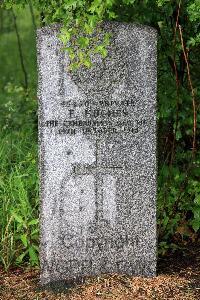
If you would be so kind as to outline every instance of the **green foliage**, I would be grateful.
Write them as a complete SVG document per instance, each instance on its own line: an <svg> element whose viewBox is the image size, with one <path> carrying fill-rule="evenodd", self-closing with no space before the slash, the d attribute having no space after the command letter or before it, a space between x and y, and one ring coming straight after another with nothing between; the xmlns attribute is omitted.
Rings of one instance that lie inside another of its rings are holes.
<svg viewBox="0 0 200 300"><path fill-rule="evenodd" d="M91 1L85 0L62 0L58 1L52 0L32 0L32 3L37 10L45 16L43 21L47 24L52 23L60 23L64 26L61 30L60 38L64 44L64 48L71 53L75 47L79 47L84 48L84 55L71 55L71 61L74 69L83 65L92 65L84 62L87 61L91 61L90 57L93 52L94 44L93 33L99 23L103 20L112 20L130 22L140 22L148 24L158 28L165 34L164 29L165 31L165 25L169 31L167 35L171 34L174 28L169 28L171 23L175 22L175 15L180 2L181 8L182 21L188 22L187 27L191 33L195 34L195 36L190 36L190 38L187 42L188 46L193 46L200 41L199 23L200 15L200 1L198 0L183 1L157 0L150 1L150 0L141 1L137 0L95 0ZM30 2L27 0L20 0L16 1L10 0L5 0L2 6L8 9L12 8L23 8ZM104 56L106 55L106 45L103 41L98 41L103 50Z"/></svg>
<svg viewBox="0 0 200 300"><path fill-rule="evenodd" d="M0 256L1 261L7 270L11 264L17 264L29 260L32 265L38 264L38 259L37 255L38 249L38 187L37 164L37 154L36 135L35 131L36 127L34 113L36 109L36 102L27 97L23 88L8 83L4 90L4 100L0 107L4 113L4 117L1 121L0 144L0 158L1 162L0 169L0 221L1 235Z"/></svg>
<svg viewBox="0 0 200 300"><path fill-rule="evenodd" d="M101 41L95 38L94 31L100 30L100 25L103 20L114 20L120 22L134 22L152 26L158 30L158 198L158 220L159 254L165 254L169 249L176 250L180 245L197 240L200 232L200 156L199 145L200 137L199 133L200 121L199 112L200 90L200 61L199 57L200 49L200 0L181 0L143 0L81 0L77 1L71 0L31 0L36 12L41 18L42 24L61 23L60 39L63 43L63 49L68 51L71 62L71 70L83 66L92 67L92 56L96 54L106 57L111 36L107 33L103 33ZM35 103L32 96L27 96L21 85L21 72L15 63L17 56L10 61L11 53L3 57L2 61L6 62L8 71L13 73L13 79L4 69L3 87L4 91L3 108L4 115L2 123L3 129L1 141L2 173L0 182L3 205L0 213L2 233L1 259L7 269L10 264L28 261L33 265L38 263L37 255L38 229L37 219L38 215L37 175L36 166L36 142ZM8 9L12 8L17 12L29 3L25 0L21 1L5 0L3 5ZM11 42L13 38L11 26L7 24L7 42ZM5 39L1 39L0 51L7 54L10 48L6 49ZM28 68L29 78L35 78L34 67ZM30 52L29 42L22 44L26 54ZM196 125L196 144L194 149L194 129ZM194 122L194 114L196 110L197 126ZM26 62L32 61L32 55ZM20 21L26 18L25 13ZM23 24L21 31L27 25ZM0 68L4 66L0 61ZM32 87L34 92L35 82Z"/></svg>
<svg viewBox="0 0 200 300"><path fill-rule="evenodd" d="M195 169L187 170L183 170L179 167L168 166L164 165L160 171L159 178L158 201L158 230L160 245L160 253L164 253L163 244L167 250L170 246L174 247L173 239L175 243L178 237L181 242L185 241L189 238L193 239L196 235L192 233L192 228L197 233L200 228L200 204L199 200L200 194L200 181L193 179L195 178L199 178L199 169L200 165L196 165L197 173L196 173ZM178 230L182 228L181 232Z"/></svg>
<svg viewBox="0 0 200 300"><path fill-rule="evenodd" d="M195 22L199 20L200 20L200 1L198 0L193 1L191 2L190 0L190 4L188 6L188 12L190 20L190 21Z"/></svg>

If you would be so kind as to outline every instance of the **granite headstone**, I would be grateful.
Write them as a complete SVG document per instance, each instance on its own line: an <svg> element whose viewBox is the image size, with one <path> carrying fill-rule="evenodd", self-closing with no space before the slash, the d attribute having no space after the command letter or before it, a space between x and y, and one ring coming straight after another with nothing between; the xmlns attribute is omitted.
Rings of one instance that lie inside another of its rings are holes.
<svg viewBox="0 0 200 300"><path fill-rule="evenodd" d="M40 259L41 263L41 283L45 284L63 280L70 280L106 273L122 273L133 275L155 276L156 272L156 84L156 32L153 28L133 24L113 23L105 22L98 34L100 39L104 32L111 32L111 40L105 60L99 55L92 56L93 67L89 69L80 68L75 72L68 71L69 59L58 38L59 26L38 29L39 111L40 170L41 190L41 211L40 215L41 229Z"/></svg>

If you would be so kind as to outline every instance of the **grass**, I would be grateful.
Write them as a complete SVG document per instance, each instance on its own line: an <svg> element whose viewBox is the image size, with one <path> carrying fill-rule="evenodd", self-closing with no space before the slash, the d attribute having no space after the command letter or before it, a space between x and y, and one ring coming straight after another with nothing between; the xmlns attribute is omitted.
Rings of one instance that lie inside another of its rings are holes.
<svg viewBox="0 0 200 300"><path fill-rule="evenodd" d="M27 12L16 12L17 18L17 24L20 36L25 65L28 75L29 87L27 92L23 87L23 73L21 67L17 40L11 16L8 12L4 12L4 28L0 35L0 51L1 55L0 66L1 73L0 86L0 109L1 113L0 126L0 233L1 237L0 252L0 262L7 271L11 265L19 264L28 260L33 265L38 264L38 200L38 182L37 159L37 105L36 90L37 76L36 61L35 34L28 9Z"/></svg>
<svg viewBox="0 0 200 300"><path fill-rule="evenodd" d="M29 253L29 249L35 238L36 242L35 245L37 246L38 235L37 222L36 222L34 227L29 224L32 220L37 220L38 212L38 183L36 154L37 150L36 144L31 133L31 129L27 128L25 132L7 133L1 138L0 149L1 168L0 171L1 176L0 181L1 206L0 213L1 237L1 260L5 269L9 268L11 264L20 263L25 257L25 255ZM34 233L36 237L32 237ZM24 256L19 256L26 253Z"/></svg>

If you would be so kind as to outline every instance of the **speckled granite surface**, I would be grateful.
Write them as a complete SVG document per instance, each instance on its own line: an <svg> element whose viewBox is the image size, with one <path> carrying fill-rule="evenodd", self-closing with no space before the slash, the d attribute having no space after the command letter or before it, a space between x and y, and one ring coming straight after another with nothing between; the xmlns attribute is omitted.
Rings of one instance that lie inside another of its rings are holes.
<svg viewBox="0 0 200 300"><path fill-rule="evenodd" d="M62 280L76 280L77 278L105 273L119 272L134 275L154 276L156 272L156 32L153 28L131 24L114 23L103 23L104 30L113 33L107 56L104 60L98 55L93 58L94 66L89 70L81 69L72 75L67 70L69 60L66 53L62 53L60 43L57 37L58 26L38 30L39 110L40 169L41 189L41 211L40 215L41 231L40 257L41 263L41 284Z"/></svg>

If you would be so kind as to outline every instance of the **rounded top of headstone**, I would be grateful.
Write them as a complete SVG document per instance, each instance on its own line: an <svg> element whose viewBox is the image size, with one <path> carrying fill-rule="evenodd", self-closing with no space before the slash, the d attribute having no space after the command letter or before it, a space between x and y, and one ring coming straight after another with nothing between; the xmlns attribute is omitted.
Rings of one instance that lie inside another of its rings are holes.
<svg viewBox="0 0 200 300"><path fill-rule="evenodd" d="M101 26L106 31L120 30L124 30L127 32L133 32L137 31L147 33L152 36L157 36L157 30L153 27L146 25L135 23L131 23L112 21L103 21L99 26ZM59 23L37 29L37 34L38 36L43 35L53 35L57 33L58 33L62 26L62 24L57 24Z"/></svg>

